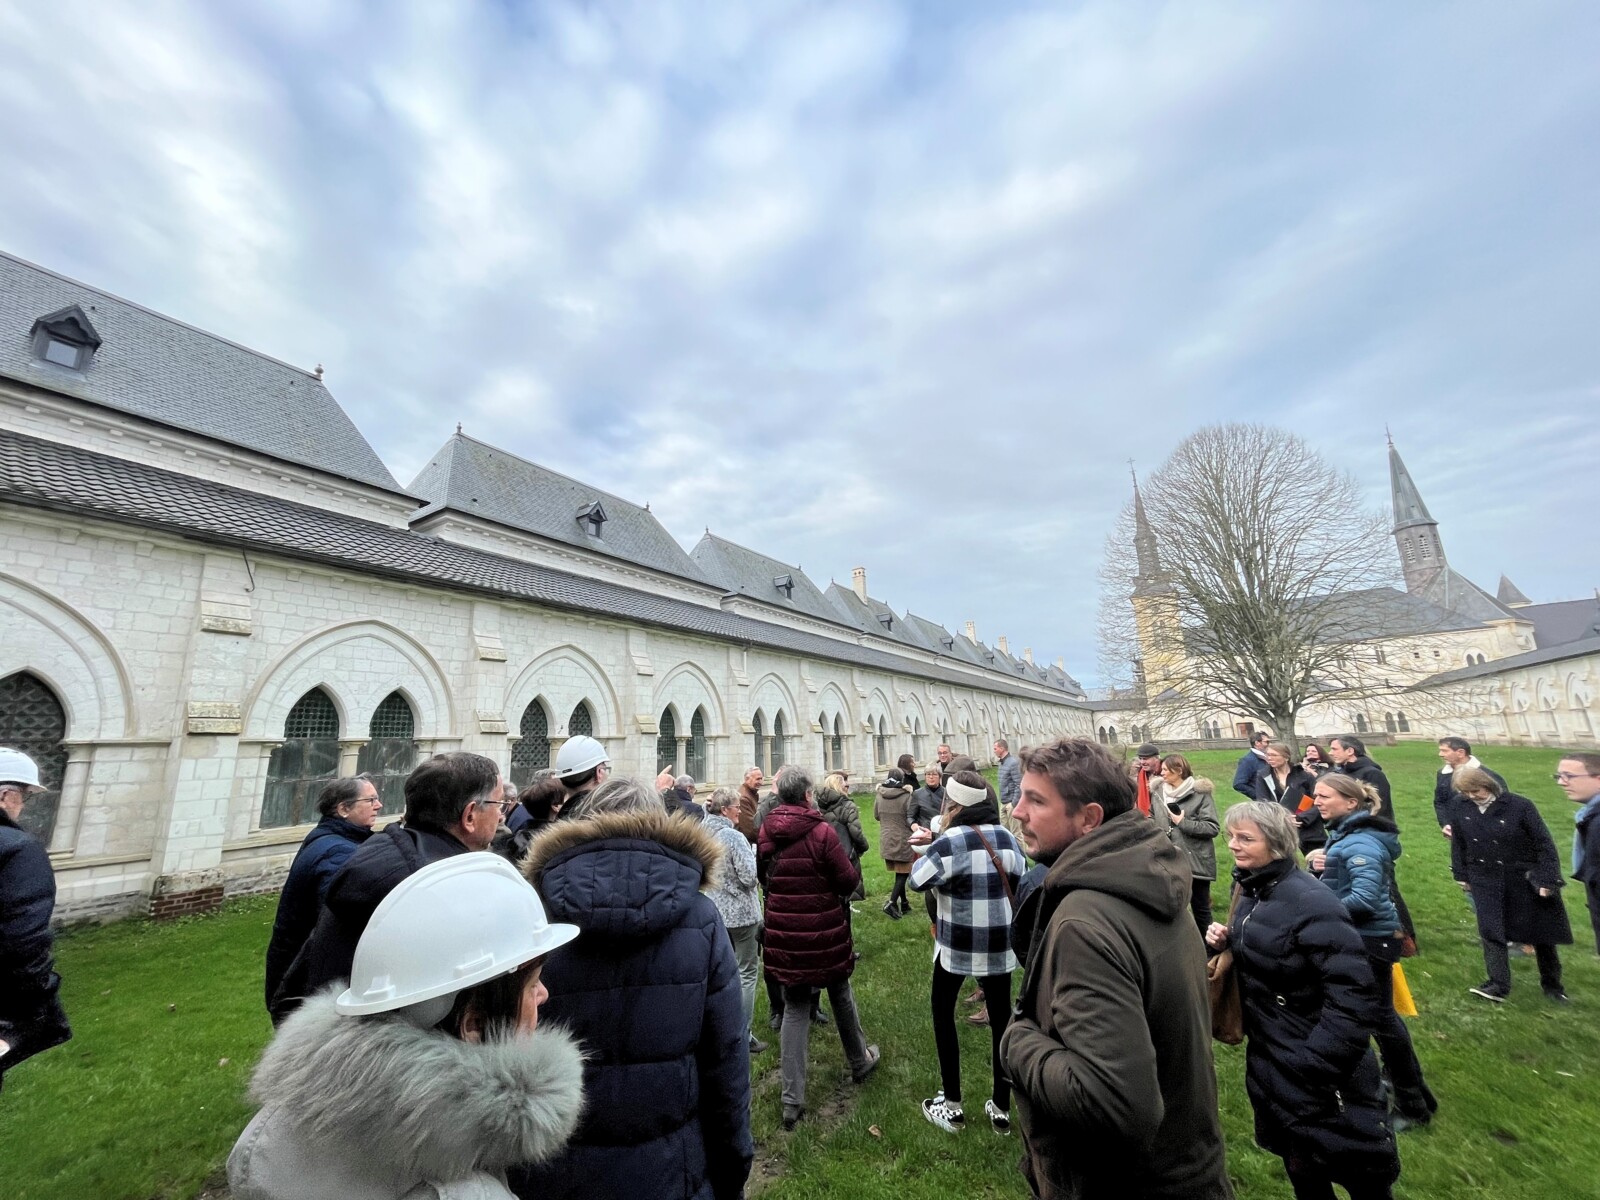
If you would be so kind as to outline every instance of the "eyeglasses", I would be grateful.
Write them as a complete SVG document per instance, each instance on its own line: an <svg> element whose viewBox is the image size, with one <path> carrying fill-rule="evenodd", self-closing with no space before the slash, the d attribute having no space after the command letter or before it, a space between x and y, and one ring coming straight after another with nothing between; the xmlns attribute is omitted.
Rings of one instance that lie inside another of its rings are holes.
<svg viewBox="0 0 1600 1200"><path fill-rule="evenodd" d="M489 800L481 802L480 807L496 806L503 810L515 802L503 800Z"/></svg>
<svg viewBox="0 0 1600 1200"><path fill-rule="evenodd" d="M1553 780L1558 783L1565 783L1576 779L1585 778L1600 778L1592 773L1575 773L1557 772L1552 775Z"/></svg>

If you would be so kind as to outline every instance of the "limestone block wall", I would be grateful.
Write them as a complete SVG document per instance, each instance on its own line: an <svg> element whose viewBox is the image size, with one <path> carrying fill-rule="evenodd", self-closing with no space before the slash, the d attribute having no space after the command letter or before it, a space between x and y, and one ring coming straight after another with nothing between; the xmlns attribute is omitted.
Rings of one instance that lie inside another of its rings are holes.
<svg viewBox="0 0 1600 1200"><path fill-rule="evenodd" d="M581 701L619 772L654 776L661 713L670 710L681 737L697 709L705 714L708 782L736 782L753 757L756 715L770 735L780 713L787 733L782 758L818 771L837 716L845 764L858 781L880 770L876 730L886 730L885 759L909 752L927 759L944 731L957 749L985 758L996 735L1022 742L1055 733L1090 733L1089 713L1046 689L1021 697L890 673L528 605L310 565L285 557L238 553L110 522L0 508L0 677L26 670L46 681L67 711L67 769L51 848L64 920L148 910L167 916L215 904L221 896L276 888L307 828L261 828L268 765L290 708L313 687L325 691L339 711L342 771L353 771L375 708L398 689L411 705L420 755L467 748L507 766L528 704L544 707L553 753L568 734L567 720Z"/></svg>

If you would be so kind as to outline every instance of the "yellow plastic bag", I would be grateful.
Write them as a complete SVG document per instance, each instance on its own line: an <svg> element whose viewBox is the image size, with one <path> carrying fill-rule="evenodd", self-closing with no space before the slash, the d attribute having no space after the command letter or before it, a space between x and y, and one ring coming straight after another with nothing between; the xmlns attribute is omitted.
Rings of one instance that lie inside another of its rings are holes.
<svg viewBox="0 0 1600 1200"><path fill-rule="evenodd" d="M1397 961L1393 966L1393 1005L1396 1012L1403 1017L1416 1017L1418 1012L1401 964Z"/></svg>

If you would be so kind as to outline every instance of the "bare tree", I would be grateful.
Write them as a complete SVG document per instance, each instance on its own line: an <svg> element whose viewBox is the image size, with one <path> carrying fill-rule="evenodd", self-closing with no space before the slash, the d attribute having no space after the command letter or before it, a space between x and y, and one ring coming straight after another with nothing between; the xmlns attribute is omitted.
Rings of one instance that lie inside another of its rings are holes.
<svg viewBox="0 0 1600 1200"><path fill-rule="evenodd" d="M1101 667L1161 727L1231 712L1252 716L1285 738L1294 738L1298 716L1309 704L1337 705L1393 688L1377 669L1372 644L1382 633L1399 594L1389 588L1397 565L1381 511L1364 507L1357 482L1287 431L1259 425L1231 424L1204 428L1187 438L1137 492L1110 535L1102 572Z"/></svg>

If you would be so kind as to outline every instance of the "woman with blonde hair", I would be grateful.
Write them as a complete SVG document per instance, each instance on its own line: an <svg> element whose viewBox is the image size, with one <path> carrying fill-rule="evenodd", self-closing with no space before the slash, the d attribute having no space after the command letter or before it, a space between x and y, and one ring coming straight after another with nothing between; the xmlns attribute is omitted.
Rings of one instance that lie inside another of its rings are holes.
<svg viewBox="0 0 1600 1200"><path fill-rule="evenodd" d="M1313 851L1307 863L1340 900L1362 940L1378 991L1379 1003L1375 1036L1381 1057L1394 1088L1394 1126L1397 1132L1430 1122L1438 1103L1426 1083L1406 1026L1392 1006L1394 965L1400 959L1402 942L1398 912L1391 898L1395 863L1402 851L1394 823L1378 813L1381 802L1375 787L1351 776L1329 773L1315 781L1313 799L1327 829L1327 847Z"/></svg>

